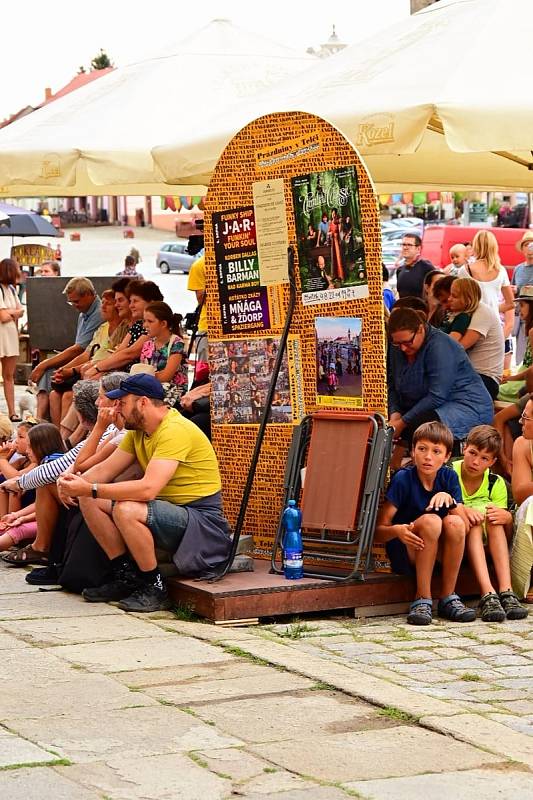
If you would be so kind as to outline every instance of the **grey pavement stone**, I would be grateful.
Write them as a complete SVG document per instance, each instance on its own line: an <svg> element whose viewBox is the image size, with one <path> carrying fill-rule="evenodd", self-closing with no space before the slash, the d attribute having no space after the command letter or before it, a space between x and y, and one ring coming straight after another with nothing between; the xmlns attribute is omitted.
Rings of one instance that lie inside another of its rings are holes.
<svg viewBox="0 0 533 800"><path fill-rule="evenodd" d="M57 618L98 616L118 614L123 616L125 612L111 605L88 603L78 596L61 592L39 592L34 590L30 593L4 596L0 605L0 619L5 620Z"/></svg>
<svg viewBox="0 0 533 800"><path fill-rule="evenodd" d="M282 792L284 797L287 791L292 791L296 790L301 791L307 790L308 796L310 792L314 791L315 785L304 780L297 775L291 773L284 770L278 770L274 772L264 773L250 779L245 785L245 797L253 794L263 797L270 796L275 793Z"/></svg>
<svg viewBox="0 0 533 800"><path fill-rule="evenodd" d="M2 671L4 675L22 675L27 676L31 675L32 687L39 689L50 684L55 684L71 680L77 674L74 670L72 665L55 657L54 653L49 653L39 648L29 647L3 651L1 658ZM19 693L14 693L16 697L20 698Z"/></svg>
<svg viewBox="0 0 533 800"><path fill-rule="evenodd" d="M264 774L265 769L269 769L271 764L241 749L235 748L226 748L224 749L218 749L198 751L198 756L207 764L209 769L214 772L227 775L234 781L243 782L256 776Z"/></svg>
<svg viewBox="0 0 533 800"><path fill-rule="evenodd" d="M409 650L403 650L398 653L405 663L427 663L438 659L439 657L435 651L431 649L411 649Z"/></svg>
<svg viewBox="0 0 533 800"><path fill-rule="evenodd" d="M390 669L396 672L407 675L415 675L418 673L423 673L436 666L433 662L415 663L410 664L410 663L401 662L391 666Z"/></svg>
<svg viewBox="0 0 533 800"><path fill-rule="evenodd" d="M533 737L533 715L525 716L522 717L513 715L508 715L500 713L493 713L488 716L493 720L509 727L514 730L528 735Z"/></svg>
<svg viewBox="0 0 533 800"><path fill-rule="evenodd" d="M97 710L103 712L107 710L124 708L135 705L157 705L157 701L148 696L132 692L107 676L83 673L72 669L69 680L44 682L37 691L21 694L15 691L0 693L0 719L7 720L22 718L46 719L50 716L87 713Z"/></svg>
<svg viewBox="0 0 533 800"><path fill-rule="evenodd" d="M325 737L318 736L292 741L289 748L285 742L274 742L250 746L253 752L287 769L305 774L316 779L345 782L350 781L410 775L438 770L439 765L444 770L452 763L456 769L469 769L497 762L497 758L472 747L466 747L450 738L409 726L403 726L385 730L376 730ZM416 753L416 758L405 757L409 753Z"/></svg>
<svg viewBox="0 0 533 800"><path fill-rule="evenodd" d="M266 667L237 658L226 661L197 664L187 664L161 668L152 668L121 672L112 674L113 680L138 689L153 687L173 687L179 684L185 685L203 680L208 681L237 679L245 675L257 676L258 680L266 674L270 674L272 668Z"/></svg>
<svg viewBox="0 0 533 800"><path fill-rule="evenodd" d="M493 705L494 709L499 711L500 709L506 711L515 716L526 715L533 715L533 698L529 699L522 699L511 701L498 702Z"/></svg>
<svg viewBox="0 0 533 800"><path fill-rule="evenodd" d="M33 644L53 646L104 641L116 641L127 639L165 636L165 632L153 625L124 614L120 615L109 615L61 619L18 620L12 623L4 622L1 627Z"/></svg>
<svg viewBox="0 0 533 800"><path fill-rule="evenodd" d="M433 800L450 800L453 796L465 800L479 800L479 798L498 798L498 800L515 800L529 796L531 792L531 776L521 771L489 769L485 770L469 770L439 774L420 775L412 777L381 780L357 781L345 785L358 792L362 798L373 800L425 800L429 797Z"/></svg>
<svg viewBox="0 0 533 800"><path fill-rule="evenodd" d="M376 710L368 705L346 697L339 693L317 691L301 693L297 696L289 695L270 695L221 703L198 705L193 709L200 719L213 721L220 730L250 742L278 741L304 737L311 731L318 735L320 733L360 730L372 724L380 726L387 725L389 721L376 715Z"/></svg>
<svg viewBox="0 0 533 800"><path fill-rule="evenodd" d="M218 669L213 668L213 676L211 680L206 680L205 676L194 678L171 685L149 687L144 690L145 694L170 702L181 705L189 703L215 701L249 695L256 697L272 693L280 693L311 688L315 684L311 680L267 667L260 667L246 663L239 663L240 669L240 675L234 669L229 677L225 677L220 665Z"/></svg>
<svg viewBox="0 0 533 800"><path fill-rule="evenodd" d="M370 642L366 643L346 642L348 643L340 642L336 639L327 639L322 642L322 647L325 649L334 651L349 656L356 657L363 654L382 653L387 653L387 648L383 645Z"/></svg>
<svg viewBox="0 0 533 800"><path fill-rule="evenodd" d="M498 685L506 689L529 690L531 689L531 678L502 678L498 680Z"/></svg>
<svg viewBox="0 0 533 800"><path fill-rule="evenodd" d="M469 658L472 656L470 654L473 648L469 648L468 652L458 647L437 647L434 651L436 657L437 657L441 660L453 660L460 659Z"/></svg>
<svg viewBox="0 0 533 800"><path fill-rule="evenodd" d="M81 784L98 791L99 798L108 797L114 800L158 800L183 798L183 800L220 800L230 795L231 785L229 781L202 767L185 754L173 753L168 754L127 758L119 756L108 759L107 763L97 762L60 769L61 774L67 774ZM72 800L77 800L77 796L73 795Z"/></svg>
<svg viewBox="0 0 533 800"><path fill-rule="evenodd" d="M421 722L429 728L450 734L463 741L471 743L478 747L483 747L490 751L523 763L533 767L533 739L525 734L514 731L499 723L475 714L464 714L446 718L430 717L422 718Z"/></svg>
<svg viewBox="0 0 533 800"><path fill-rule="evenodd" d="M9 567L0 561L0 596L9 595L13 595L25 593L35 593L36 587L26 583L25 578L27 570L23 568L13 568ZM2 603L6 602L3 599Z"/></svg>
<svg viewBox="0 0 533 800"><path fill-rule="evenodd" d="M501 703L503 701L510 701L521 700L523 697L523 692L513 689L500 689L493 687L492 689L479 691L475 688L472 690L474 694L484 701Z"/></svg>
<svg viewBox="0 0 533 800"><path fill-rule="evenodd" d="M13 770L0 771L0 796L8 800L43 800L43 798L52 798L56 800L95 800L101 800L101 795L86 788L68 778L68 768L64 768L64 773L60 774L54 769L43 767L35 767L30 769L24 768Z"/></svg>
<svg viewBox="0 0 533 800"><path fill-rule="evenodd" d="M7 650L18 649L30 646L25 642L8 633L0 633L0 652L3 652Z"/></svg>
<svg viewBox="0 0 533 800"><path fill-rule="evenodd" d="M45 720L35 719L9 719L9 727L17 733L59 753L63 757L79 763L109 759L114 755L129 759L139 759L146 756L183 752L192 750L230 747L242 744L241 740L219 734L213 727L190 715L175 708L158 705L146 707L107 711L98 710L90 714L49 717Z"/></svg>
<svg viewBox="0 0 533 800"><path fill-rule="evenodd" d="M525 665L518 665L497 667L495 666L496 671L500 676L521 678L522 677L533 677L533 664L531 663Z"/></svg>
<svg viewBox="0 0 533 800"><path fill-rule="evenodd" d="M4 768L13 765L19 765L37 763L44 763L57 761L58 757L33 743L7 730L0 728L0 768Z"/></svg>
<svg viewBox="0 0 533 800"><path fill-rule="evenodd" d="M512 656L516 655L511 645L491 644L485 645L477 645L470 650L477 655L483 657L497 657L498 659L504 656Z"/></svg>
<svg viewBox="0 0 533 800"><path fill-rule="evenodd" d="M394 639L388 636L385 641L386 643L386 648L394 651L407 650L432 650L438 646L438 642L434 641L435 640L413 638L408 640Z"/></svg>
<svg viewBox="0 0 533 800"><path fill-rule="evenodd" d="M450 659L432 662L432 666L438 669L463 670L474 671L477 669L483 669L487 666L485 662L476 658L465 657L463 658Z"/></svg>
<svg viewBox="0 0 533 800"><path fill-rule="evenodd" d="M340 789L335 788L331 786L323 786L315 784L306 783L302 789L295 789L281 792L269 793L268 796L270 800L311 800L340 800L346 800L347 794ZM238 790L246 800L263 800L266 794L257 792L249 792L247 787Z"/></svg>
<svg viewBox="0 0 533 800"><path fill-rule="evenodd" d="M151 624L165 630L169 630L189 636L211 641L239 640L244 641L249 639L254 640L257 636L258 628L250 627L215 626L211 624L202 622L178 620L173 617L169 619L151 619ZM250 632L256 630L256 635Z"/></svg>
<svg viewBox="0 0 533 800"><path fill-rule="evenodd" d="M353 660L365 664L385 664L389 665L396 664L399 660L398 655L386 653L371 653L367 654L361 653L353 656Z"/></svg>
<svg viewBox="0 0 533 800"><path fill-rule="evenodd" d="M118 642L107 642L75 645L57 646L46 652L52 652L58 658L83 665L89 670L103 672L116 672L138 668L160 667L205 662L222 662L232 658L221 650L221 649L195 639L169 634L149 638L126 640Z"/></svg>

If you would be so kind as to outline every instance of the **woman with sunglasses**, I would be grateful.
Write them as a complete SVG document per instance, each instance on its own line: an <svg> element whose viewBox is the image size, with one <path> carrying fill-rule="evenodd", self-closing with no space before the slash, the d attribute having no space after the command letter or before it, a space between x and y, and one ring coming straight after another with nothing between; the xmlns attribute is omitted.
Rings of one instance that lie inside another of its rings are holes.
<svg viewBox="0 0 533 800"><path fill-rule="evenodd" d="M423 315L411 308L397 308L391 312L388 327L388 332L391 346L388 352L388 386L389 424L395 429L395 440L404 442L410 447L413 433L420 424L431 421L441 421L449 427L457 441L463 439L474 425L491 423L493 415L493 407L491 398L462 347L445 333L430 326ZM398 466L401 461L401 448L397 448L392 466Z"/></svg>

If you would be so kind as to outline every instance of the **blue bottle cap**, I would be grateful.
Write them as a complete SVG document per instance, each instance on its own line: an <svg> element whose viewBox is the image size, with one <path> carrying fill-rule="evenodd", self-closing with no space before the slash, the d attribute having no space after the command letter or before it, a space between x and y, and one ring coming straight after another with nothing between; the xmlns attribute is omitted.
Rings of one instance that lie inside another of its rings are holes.
<svg viewBox="0 0 533 800"><path fill-rule="evenodd" d="M293 499L292 499L288 501L288 505L290 506L294 506L296 505L296 501Z"/></svg>

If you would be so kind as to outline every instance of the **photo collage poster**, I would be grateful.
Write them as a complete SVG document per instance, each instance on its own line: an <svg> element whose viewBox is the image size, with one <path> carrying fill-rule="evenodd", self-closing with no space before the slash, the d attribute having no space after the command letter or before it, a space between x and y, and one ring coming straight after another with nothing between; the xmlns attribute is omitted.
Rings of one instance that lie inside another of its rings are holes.
<svg viewBox="0 0 533 800"><path fill-rule="evenodd" d="M271 325L268 292L265 287L260 286L259 265L257 249L254 209L250 206L243 208L213 213L214 246L222 328L224 334L252 333L268 329Z"/></svg>
<svg viewBox="0 0 533 800"><path fill-rule="evenodd" d="M246 340L212 342L209 346L209 356L211 368L212 402L213 422L219 424L259 424L262 415L279 346L279 338L263 337ZM272 401L269 423L292 423L293 419L289 380L289 368L286 352L282 359L281 367Z"/></svg>
<svg viewBox="0 0 533 800"><path fill-rule="evenodd" d="M351 317L316 317L315 323L317 362L317 405L358 408L363 408L362 387L362 367L361 337L362 323L361 318Z"/></svg>
<svg viewBox="0 0 533 800"><path fill-rule="evenodd" d="M303 305L309 305L330 302L343 302L368 296L368 289L357 176L355 167L349 166L299 176L292 179L292 190L298 247L298 255Z"/></svg>

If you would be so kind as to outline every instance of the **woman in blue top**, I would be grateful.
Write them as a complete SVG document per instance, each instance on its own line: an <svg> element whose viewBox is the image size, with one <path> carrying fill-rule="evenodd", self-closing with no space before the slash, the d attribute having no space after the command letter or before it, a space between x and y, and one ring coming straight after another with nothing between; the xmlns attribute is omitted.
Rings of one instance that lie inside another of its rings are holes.
<svg viewBox="0 0 533 800"><path fill-rule="evenodd" d="M492 400L481 379L474 369L464 349L448 335L428 325L422 315L410 308L397 308L391 312L388 329L391 345L388 352L388 389L389 423L395 430L395 438L403 440L410 446L413 433L421 423L439 420L450 428L455 439L463 439L474 425L491 423L494 414Z"/></svg>

